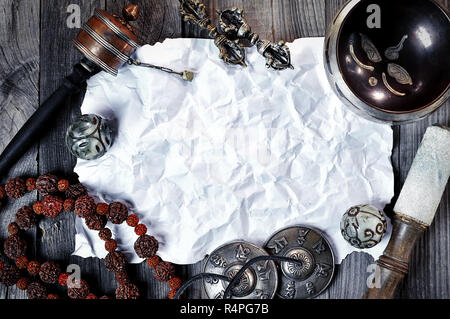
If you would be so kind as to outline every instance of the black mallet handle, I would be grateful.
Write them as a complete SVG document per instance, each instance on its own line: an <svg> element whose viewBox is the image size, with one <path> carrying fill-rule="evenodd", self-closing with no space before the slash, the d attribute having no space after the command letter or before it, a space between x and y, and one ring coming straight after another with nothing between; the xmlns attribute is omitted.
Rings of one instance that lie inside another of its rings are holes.
<svg viewBox="0 0 450 319"><path fill-rule="evenodd" d="M10 169L41 136L45 132L51 127L51 121L66 99L71 95L81 90L88 79L99 71L97 67L84 58L81 63L75 65L72 74L65 78L63 83L36 111L23 126L11 141L0 156L0 177L6 175Z"/></svg>

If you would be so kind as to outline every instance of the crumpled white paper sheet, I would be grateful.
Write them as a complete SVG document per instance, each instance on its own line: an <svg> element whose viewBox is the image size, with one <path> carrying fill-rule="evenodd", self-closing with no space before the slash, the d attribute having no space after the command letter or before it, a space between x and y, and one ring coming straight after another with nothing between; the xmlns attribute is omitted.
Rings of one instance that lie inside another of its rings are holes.
<svg viewBox="0 0 450 319"><path fill-rule="evenodd" d="M94 113L116 121L118 134L113 147L103 158L95 161L78 161L75 170L92 195L109 202L113 200L127 201L149 230L160 242L159 256L178 265L198 262L220 245L240 238L262 246L273 233L285 227L300 224L314 227L325 232L334 249L337 263L355 249L345 242L340 233L340 218L349 207L359 204L372 204L381 209L392 199L394 179L390 158L393 145L393 135L390 126L370 122L355 115L344 106L332 92L325 75L322 58L324 38L304 38L289 44L295 69L278 72L265 69L265 60L252 48L247 49L248 68L226 66L218 57L218 51L211 40L195 39L176 39L140 48L137 53L139 60L170 67L181 71L187 69L195 71L196 77L192 83L187 83L176 77L162 72L133 66L123 67L117 77L102 73L90 79L82 108L82 113ZM75 256L105 258L106 252L97 232L90 230L77 218ZM108 223L121 249L133 264L143 261L134 253L133 244L137 238L132 229L125 224L119 226ZM390 236L390 232L378 246L365 251L377 258L383 251Z"/></svg>

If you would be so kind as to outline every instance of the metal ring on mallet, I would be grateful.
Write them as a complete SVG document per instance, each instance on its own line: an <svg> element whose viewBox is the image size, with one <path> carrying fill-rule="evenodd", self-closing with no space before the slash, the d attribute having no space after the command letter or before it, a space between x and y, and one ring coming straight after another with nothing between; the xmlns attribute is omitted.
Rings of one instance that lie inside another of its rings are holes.
<svg viewBox="0 0 450 319"><path fill-rule="evenodd" d="M364 296L365 299L391 299L395 297L397 289L408 271L408 265L416 242L427 228L431 225L445 189L450 175L450 128L435 126L428 128L414 160L402 190L394 208L395 215L393 219L393 232L389 243L383 254L377 262L377 270L379 281L379 287L370 288Z"/></svg>

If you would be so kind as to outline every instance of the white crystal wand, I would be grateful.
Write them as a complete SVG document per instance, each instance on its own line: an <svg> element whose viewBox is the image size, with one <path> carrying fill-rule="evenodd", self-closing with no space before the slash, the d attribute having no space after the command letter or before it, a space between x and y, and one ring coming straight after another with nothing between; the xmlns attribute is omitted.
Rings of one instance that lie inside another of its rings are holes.
<svg viewBox="0 0 450 319"><path fill-rule="evenodd" d="M377 273L375 277L375 287L369 289L364 298L371 299L386 298L394 298L398 287L408 271L408 265L412 251L417 240L427 228L431 225L445 189L450 175L450 129L446 127L432 126L426 132L412 165L394 209L395 215L393 219L393 232L389 243L384 253L377 262Z"/></svg>

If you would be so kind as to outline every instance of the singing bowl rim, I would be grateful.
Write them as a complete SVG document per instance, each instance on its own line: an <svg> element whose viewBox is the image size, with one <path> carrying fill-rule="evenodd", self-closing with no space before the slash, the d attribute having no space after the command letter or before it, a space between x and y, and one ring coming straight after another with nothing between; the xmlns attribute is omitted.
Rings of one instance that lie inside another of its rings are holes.
<svg viewBox="0 0 450 319"><path fill-rule="evenodd" d="M342 102L352 110L362 117L372 121L397 125L413 122L421 120L439 109L450 97L450 82L444 91L436 98L425 106L407 111L394 111L381 108L377 106L366 103L355 93L344 78L339 65L338 52L339 36L348 16L352 11L362 0L349 0L339 11L328 28L325 38L324 47L324 61L325 71L329 82L333 90ZM449 12L434 0L426 0L431 2L439 8L446 16L450 20Z"/></svg>

